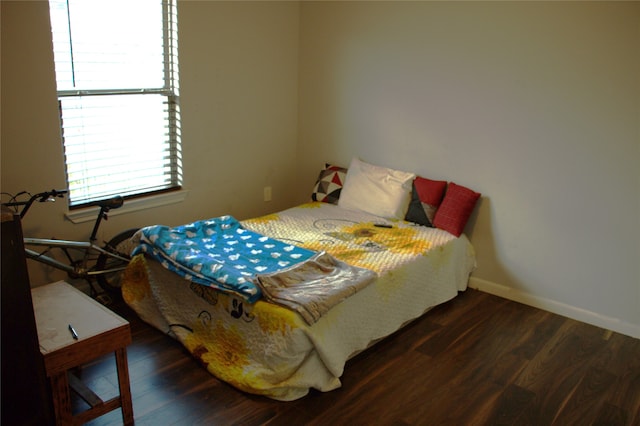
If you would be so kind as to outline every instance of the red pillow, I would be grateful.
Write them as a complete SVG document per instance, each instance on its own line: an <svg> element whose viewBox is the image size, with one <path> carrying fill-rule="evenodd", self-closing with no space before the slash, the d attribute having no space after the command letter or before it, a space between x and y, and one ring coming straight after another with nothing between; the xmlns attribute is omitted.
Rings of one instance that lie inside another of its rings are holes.
<svg viewBox="0 0 640 426"><path fill-rule="evenodd" d="M449 232L457 237L461 235L470 217L481 194L463 186L450 182L443 200L436 212L433 224L436 227Z"/></svg>

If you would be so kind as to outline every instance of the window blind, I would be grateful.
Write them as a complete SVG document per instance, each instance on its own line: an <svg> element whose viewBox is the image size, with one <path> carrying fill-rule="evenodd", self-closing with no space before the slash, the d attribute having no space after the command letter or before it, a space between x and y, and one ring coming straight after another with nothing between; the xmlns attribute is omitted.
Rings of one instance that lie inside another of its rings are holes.
<svg viewBox="0 0 640 426"><path fill-rule="evenodd" d="M175 3L171 0L49 0L57 84L70 206L80 206L94 200L116 195L131 196L177 187L181 185L180 125L177 50L177 19Z"/></svg>

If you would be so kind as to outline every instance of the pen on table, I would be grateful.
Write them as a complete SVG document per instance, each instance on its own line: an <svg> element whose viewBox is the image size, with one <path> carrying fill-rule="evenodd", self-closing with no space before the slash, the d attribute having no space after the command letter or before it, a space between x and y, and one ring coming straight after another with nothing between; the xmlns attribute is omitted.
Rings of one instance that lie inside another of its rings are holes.
<svg viewBox="0 0 640 426"><path fill-rule="evenodd" d="M78 340L78 335L76 331L70 323L68 326L69 331L70 331L72 336L74 340Z"/></svg>

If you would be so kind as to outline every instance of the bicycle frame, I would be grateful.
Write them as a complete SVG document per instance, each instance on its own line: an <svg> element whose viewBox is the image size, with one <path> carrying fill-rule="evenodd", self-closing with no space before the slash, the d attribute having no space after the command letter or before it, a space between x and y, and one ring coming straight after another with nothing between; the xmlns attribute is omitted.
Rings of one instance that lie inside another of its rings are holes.
<svg viewBox="0 0 640 426"><path fill-rule="evenodd" d="M86 279L89 283L91 292L102 299L104 304L111 300L109 294L101 294L93 287L96 282L105 291L114 295L120 295L119 279L120 273L126 269L130 259L128 255L129 249L126 245L137 229L128 229L114 236L103 247L96 245L98 231L103 219L107 220L107 214L110 210L120 208L125 200L120 195L109 198L86 203L88 207L95 206L100 208L97 214L91 234L88 241L81 241L24 237L24 248L26 257L59 270L65 272L72 278ZM54 201L58 198L63 198L68 190L53 190L32 195L25 191L11 197L10 201L1 205L14 209L23 218L35 201L41 202ZM67 257L64 261L58 256L50 253L56 253L56 249ZM20 196L25 194L30 197L26 200L17 200Z"/></svg>
<svg viewBox="0 0 640 426"><path fill-rule="evenodd" d="M93 252L97 254L103 254L113 258L128 262L128 258L123 257L115 253L110 252L99 246L91 242L85 242L64 240L50 239L32 238L24 237L25 246L40 246L50 248L58 248L62 249L69 259L71 264L64 263L50 256L25 247L25 252L27 257L55 268L64 271L73 276L80 278L90 278L99 275L121 271L126 268L123 267L101 270L92 270L85 267L89 255ZM82 259L82 270L72 264L78 261L72 260L66 249L75 249L84 251L84 255Z"/></svg>

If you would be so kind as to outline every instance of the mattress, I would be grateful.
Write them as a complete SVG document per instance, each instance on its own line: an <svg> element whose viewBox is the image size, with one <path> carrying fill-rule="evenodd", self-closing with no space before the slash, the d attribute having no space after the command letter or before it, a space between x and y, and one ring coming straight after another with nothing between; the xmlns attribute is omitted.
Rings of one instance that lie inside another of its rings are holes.
<svg viewBox="0 0 640 426"><path fill-rule="evenodd" d="M456 237L443 230L415 225L404 221L389 221L366 213L343 209L333 204L316 202L302 205L273 214L242 221L242 225L251 231L318 252L324 251L349 264L374 271L378 276L376 280L334 306L311 326L297 313L285 307L262 300L252 303L235 296L184 279L166 269L159 263L143 255L135 256L123 276L123 298L143 320L180 341L210 373L243 391L285 401L301 398L313 388L323 392L339 388L346 361L350 358L424 313L432 307L450 300L466 288L469 276L475 266L475 251L466 236Z"/></svg>

